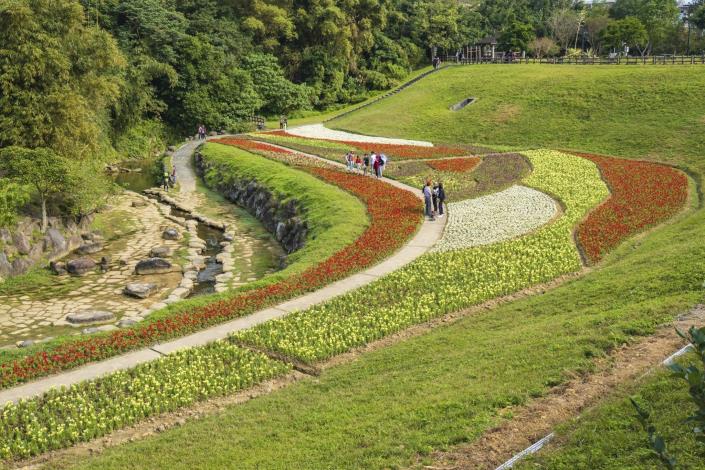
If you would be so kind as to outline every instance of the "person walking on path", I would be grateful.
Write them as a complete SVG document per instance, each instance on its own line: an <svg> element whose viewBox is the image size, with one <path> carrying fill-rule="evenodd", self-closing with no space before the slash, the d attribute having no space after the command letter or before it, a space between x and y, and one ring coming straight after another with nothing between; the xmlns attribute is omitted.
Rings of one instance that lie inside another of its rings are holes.
<svg viewBox="0 0 705 470"><path fill-rule="evenodd" d="M163 175L163 179L162 184L164 191L167 192L169 191L170 180L170 176L168 172L165 171Z"/></svg>
<svg viewBox="0 0 705 470"><path fill-rule="evenodd" d="M374 159L373 162L373 167L375 174L377 178L380 178L380 173L381 157L373 152Z"/></svg>
<svg viewBox="0 0 705 470"><path fill-rule="evenodd" d="M432 206L432 189L431 184L432 186L431 180L429 179L423 189L424 200L425 206L425 214L431 221L435 220L433 211Z"/></svg>
<svg viewBox="0 0 705 470"><path fill-rule="evenodd" d="M380 160L379 173L379 177L382 178L383 176L383 171L387 163L387 156L384 154L380 154Z"/></svg>
<svg viewBox="0 0 705 470"><path fill-rule="evenodd" d="M437 191L438 205L438 209L439 217L443 217L444 213L443 205L444 205L446 197L442 182L439 182L438 185Z"/></svg>
<svg viewBox="0 0 705 470"><path fill-rule="evenodd" d="M176 177L177 179L176 172L176 167L177 166L173 165L172 170L170 177L170 182L172 187L174 187L176 183Z"/></svg>
<svg viewBox="0 0 705 470"><path fill-rule="evenodd" d="M362 172L362 160L360 156L356 154L355 159L355 167L358 172Z"/></svg>
<svg viewBox="0 0 705 470"><path fill-rule="evenodd" d="M438 213L438 188L437 184L432 186L432 203L434 214Z"/></svg>
<svg viewBox="0 0 705 470"><path fill-rule="evenodd" d="M363 159L363 176L367 176L368 171L370 166L370 158L368 154L366 153L365 152Z"/></svg>

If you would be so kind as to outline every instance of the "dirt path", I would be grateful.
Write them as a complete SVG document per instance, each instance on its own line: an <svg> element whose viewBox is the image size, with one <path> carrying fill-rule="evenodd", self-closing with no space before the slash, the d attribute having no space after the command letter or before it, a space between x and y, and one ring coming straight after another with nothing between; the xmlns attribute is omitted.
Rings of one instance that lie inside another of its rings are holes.
<svg viewBox="0 0 705 470"><path fill-rule="evenodd" d="M548 434L559 424L577 415L582 411L606 398L620 385L635 380L659 367L665 359L686 343L674 332L674 325L684 330L693 325L701 326L705 320L705 305L698 305L687 314L680 317L673 324L661 328L654 334L634 344L618 349L608 356L598 361L596 372L584 377L578 377L554 389L545 397L535 400L526 406L513 410L513 418L487 431L479 439L468 445L464 445L447 452L437 452L433 455L434 463L424 468L441 470L462 469L494 469L514 455Z"/></svg>

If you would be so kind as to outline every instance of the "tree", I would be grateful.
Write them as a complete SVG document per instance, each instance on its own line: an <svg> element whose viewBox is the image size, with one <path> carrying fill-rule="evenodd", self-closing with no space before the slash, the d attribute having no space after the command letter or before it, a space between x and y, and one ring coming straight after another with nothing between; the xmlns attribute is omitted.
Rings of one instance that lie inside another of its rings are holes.
<svg viewBox="0 0 705 470"><path fill-rule="evenodd" d="M616 19L624 19L628 17L635 17L641 22L645 29L647 34L647 41L644 47L644 54L649 53L653 48L658 47L660 43L665 37L669 29L676 27L679 15L679 10L675 0L617 0L610 11L612 17Z"/></svg>
<svg viewBox="0 0 705 470"><path fill-rule="evenodd" d="M599 4L593 6L588 12L588 14L584 22L585 33L591 48L599 55L601 48L601 33L607 26L610 21L607 8Z"/></svg>
<svg viewBox="0 0 705 470"><path fill-rule="evenodd" d="M637 18L632 17L628 17L621 20L611 21L602 33L602 39L604 44L617 50L621 50L624 45L636 48L642 56L647 52L648 36L645 27Z"/></svg>
<svg viewBox="0 0 705 470"><path fill-rule="evenodd" d="M531 25L517 21L513 21L500 35L499 40L500 46L509 51L518 51L527 50L529 44L535 37L535 35Z"/></svg>
<svg viewBox="0 0 705 470"><path fill-rule="evenodd" d="M565 8L555 11L549 20L551 30L558 44L565 50L571 47L579 30L581 23L581 17L579 13L572 9Z"/></svg>
<svg viewBox="0 0 705 470"><path fill-rule="evenodd" d="M705 1L696 6L688 16L688 22L692 25L698 28L698 29L705 30Z"/></svg>
<svg viewBox="0 0 705 470"><path fill-rule="evenodd" d="M295 85L284 77L282 69L274 56L267 54L252 54L243 59L243 69L249 72L252 77L257 77L253 84L255 89L263 103L261 110L269 115L287 113L299 109L305 109L310 106L309 91L305 85Z"/></svg>
<svg viewBox="0 0 705 470"><path fill-rule="evenodd" d="M44 148L30 149L14 146L0 150L0 161L8 177L20 184L31 186L36 192L40 200L41 207L42 233L47 231L47 201L52 195L66 191L69 178L68 167L65 161L50 149Z"/></svg>
<svg viewBox="0 0 705 470"><path fill-rule="evenodd" d="M551 38L545 37L536 38L530 42L528 46L528 50L537 58L541 58L547 56L552 55L558 52L557 49L558 49L555 43Z"/></svg>
<svg viewBox="0 0 705 470"><path fill-rule="evenodd" d="M29 148L46 147L66 157L79 160L110 155L108 112L119 96L125 62L113 38L107 33L86 24L83 10L78 2L69 0L6 0L0 3L0 147L15 145Z"/></svg>

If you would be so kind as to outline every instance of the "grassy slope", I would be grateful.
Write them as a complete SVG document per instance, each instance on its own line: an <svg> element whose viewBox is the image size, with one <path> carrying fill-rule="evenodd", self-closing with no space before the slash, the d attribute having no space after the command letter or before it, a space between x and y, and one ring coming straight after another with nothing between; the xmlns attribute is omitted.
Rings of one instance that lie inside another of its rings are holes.
<svg viewBox="0 0 705 470"><path fill-rule="evenodd" d="M235 179L255 179L276 194L282 205L293 199L298 200L301 207L305 208L302 218L308 222L309 230L306 243L304 247L288 256L289 267L273 276L279 277L297 272L329 257L356 239L369 225L364 204L359 199L342 192L340 188L325 183L308 173L291 168L232 146L209 143L204 146L202 150L205 160L217 166L206 174L205 178L212 186L221 181L229 181Z"/></svg>
<svg viewBox="0 0 705 470"><path fill-rule="evenodd" d="M669 453L675 457L679 468L702 468L704 454L702 446L696 442L691 431L692 427L684 422L695 410L684 382L663 371L638 382L627 386L599 406L564 424L557 431L557 439L546 449L517 466L517 470L527 470L541 468L568 470L579 468L602 468L643 470L648 469L658 470L666 468L652 454L646 443L646 434L635 417L635 410L627 398L631 395L636 396L642 404L652 411L651 417L660 434L666 440ZM691 361L697 360L690 356Z"/></svg>
<svg viewBox="0 0 705 470"><path fill-rule="evenodd" d="M705 102L702 98L702 91L705 86L705 67L606 67L525 65L514 67L488 65L451 68L429 77L403 92L365 109L329 123L331 127L378 135L403 137L453 143L474 143L505 146L567 148L621 156L652 157L679 163L698 164L697 160L705 155L705 140L701 137L705 122ZM458 112L449 111L448 107L468 96L475 96L478 102Z"/></svg>
<svg viewBox="0 0 705 470"><path fill-rule="evenodd" d="M702 298L702 283L705 278L705 212L698 209L644 238L623 244L592 273L555 290L468 318L456 324L363 356L354 363L334 368L319 377L240 406L231 407L216 417L192 423L149 439L117 448L81 463L82 468L142 468L159 464L176 468L209 468L237 461L240 468L375 468L407 464L417 454L475 438L502 414L502 407L538 396L569 371L590 369L590 358L635 335L644 334ZM692 171L702 174L705 167L703 143L698 140L696 117L705 115L705 105L691 98L705 79L701 69L669 68L638 69L646 75L641 81L632 70L618 68L528 67L497 68L489 67L451 70L427 79L457 90L453 96L433 90L422 104L418 85L384 103L339 123L365 132L440 140L459 138L465 142L506 143L513 145L570 147L627 156L649 155L689 166ZM476 95L484 82L482 101L501 105L512 99L526 106L517 121L484 135L473 128L482 118L453 120L451 114L439 125L430 126L428 102L439 116L446 104L469 94ZM629 92L640 103L632 109L606 91L640 86L667 88L656 100L661 112L646 110L647 97ZM594 118L586 125L575 113L553 101L572 101L577 93L589 93L577 101L591 100L590 113L608 120L604 122ZM453 85L451 76L477 77L478 83ZM407 103L404 112L389 120L391 104ZM653 125L667 115L656 138ZM521 96L522 89L531 90L531 97ZM606 131L619 123L621 132ZM638 441L642 436L632 432L631 439ZM555 106L552 112L542 110L544 106ZM490 78L499 86L489 89ZM545 81L555 84L547 90ZM416 125L409 116L419 117Z"/></svg>

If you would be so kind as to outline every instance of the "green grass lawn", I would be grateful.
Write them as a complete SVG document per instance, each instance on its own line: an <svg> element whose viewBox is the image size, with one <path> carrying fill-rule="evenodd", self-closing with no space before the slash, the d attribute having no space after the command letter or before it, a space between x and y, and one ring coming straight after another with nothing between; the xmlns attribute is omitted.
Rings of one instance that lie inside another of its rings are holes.
<svg viewBox="0 0 705 470"><path fill-rule="evenodd" d="M571 374L590 372L594 358L652 331L703 298L705 274L705 211L699 206L660 229L624 243L589 274L551 291L483 312L415 338L361 356L357 361L331 369L319 376L241 405L229 407L218 414L137 442L110 449L103 454L78 462L70 458L52 462L51 468L306 468L396 468L406 466L433 451L475 439L505 415L507 406L517 406L543 394ZM336 127L372 134L495 146L568 148L631 157L649 157L685 166L700 184L705 170L705 102L702 98L705 67L657 67L485 66L453 68L429 77L400 94L333 123ZM653 464L650 455L642 450L628 457L623 468L643 468ZM602 442L609 447L600 453L608 456L611 441L598 436L606 430L593 427L584 430L596 447ZM468 96L477 96L478 102L455 114L446 107ZM634 426L628 412L624 413L621 426ZM630 436L636 444L641 435ZM611 450L618 451L619 439Z"/></svg>
<svg viewBox="0 0 705 470"><path fill-rule="evenodd" d="M486 65L449 68L426 78L404 91L367 108L328 123L330 127L369 134L427 140L450 143L469 143L521 147L542 147L574 149L620 156L651 157L676 163L694 163L705 155L705 140L702 135L705 124L705 100L701 98L705 85L705 67L550 66L544 65L525 65L508 67L504 65ZM449 106L469 96L477 97L477 102L457 112L449 111Z"/></svg>

